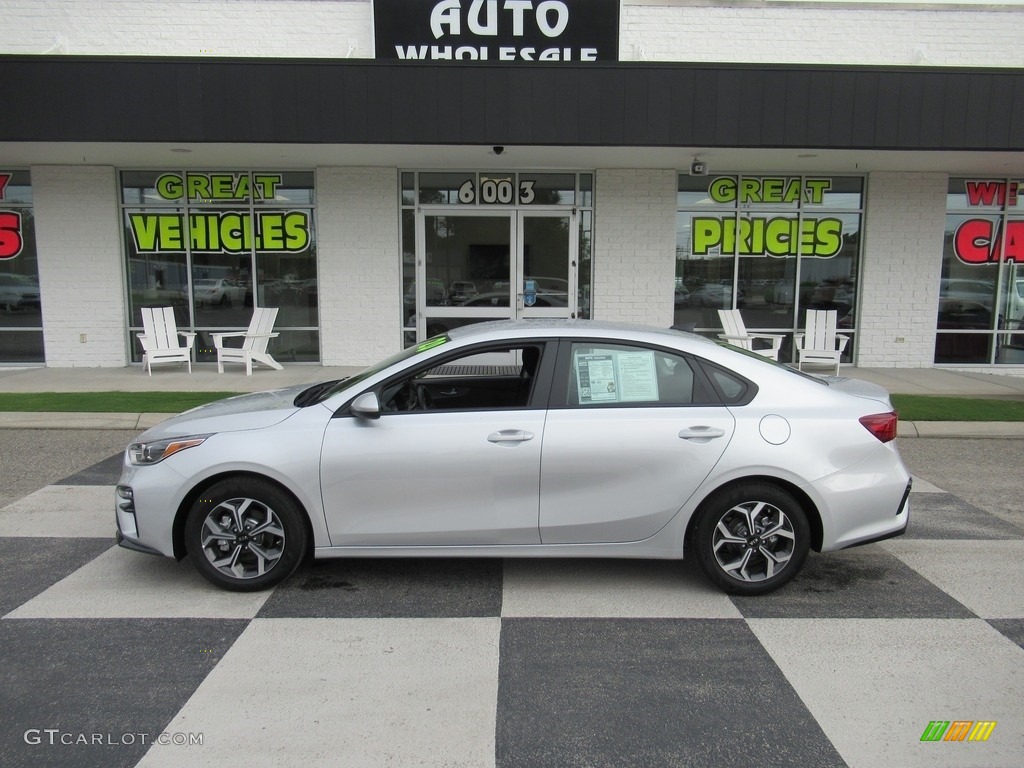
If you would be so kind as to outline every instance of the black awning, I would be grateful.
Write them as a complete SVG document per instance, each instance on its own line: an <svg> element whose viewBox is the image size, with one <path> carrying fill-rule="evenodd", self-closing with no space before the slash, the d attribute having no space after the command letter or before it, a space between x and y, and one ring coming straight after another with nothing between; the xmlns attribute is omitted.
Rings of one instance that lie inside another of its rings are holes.
<svg viewBox="0 0 1024 768"><path fill-rule="evenodd" d="M437 64L359 60L225 59L45 56L0 56L0 76L5 84L0 119L0 141L187 142L604 146L1018 151L1024 148L1024 70L766 65L612 63L527 65Z"/></svg>

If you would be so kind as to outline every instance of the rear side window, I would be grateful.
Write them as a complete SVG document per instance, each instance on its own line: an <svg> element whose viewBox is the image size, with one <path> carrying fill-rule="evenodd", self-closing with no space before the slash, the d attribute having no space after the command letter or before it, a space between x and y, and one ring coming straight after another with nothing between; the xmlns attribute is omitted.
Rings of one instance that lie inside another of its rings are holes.
<svg viewBox="0 0 1024 768"><path fill-rule="evenodd" d="M731 372L710 363L702 361L705 372L720 396L723 403L730 405L743 405L748 403L756 393L756 387L746 380Z"/></svg>
<svg viewBox="0 0 1024 768"><path fill-rule="evenodd" d="M566 404L572 407L592 407L624 405L693 405L696 388L694 370L684 357L661 350L622 344L574 342L571 348L570 362L566 387Z"/></svg>

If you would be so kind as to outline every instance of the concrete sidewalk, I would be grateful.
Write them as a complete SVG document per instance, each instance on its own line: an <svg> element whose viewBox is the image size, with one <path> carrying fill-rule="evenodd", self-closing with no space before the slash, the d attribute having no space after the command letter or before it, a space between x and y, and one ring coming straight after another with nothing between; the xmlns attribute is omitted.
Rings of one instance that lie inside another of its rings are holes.
<svg viewBox="0 0 1024 768"><path fill-rule="evenodd" d="M233 367L223 374L217 373L215 364L194 364L191 375L185 368L158 367L150 377L139 365L117 368L0 368L0 428L145 429L167 418L170 414L122 413L27 413L2 411L3 393L120 391L125 392L251 392L319 382L351 375L361 368L349 366L290 365L279 371L256 369L250 377ZM965 396L1024 400L1024 378L997 374L968 373L932 368L908 369L843 367L841 375L873 382L885 387L890 393L928 395ZM900 437L921 437L1024 438L1024 422L900 422Z"/></svg>

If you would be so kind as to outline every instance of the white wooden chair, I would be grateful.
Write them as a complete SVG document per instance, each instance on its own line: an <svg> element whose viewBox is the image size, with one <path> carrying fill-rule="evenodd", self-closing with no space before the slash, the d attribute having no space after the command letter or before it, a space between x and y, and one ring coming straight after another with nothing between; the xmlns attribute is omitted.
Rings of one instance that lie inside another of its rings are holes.
<svg viewBox="0 0 1024 768"><path fill-rule="evenodd" d="M814 310L808 309L806 313L805 331L796 333L794 339L798 355L798 369L802 370L803 363L834 365L838 377L841 356L847 345L850 337L837 333L837 310Z"/></svg>
<svg viewBox="0 0 1024 768"><path fill-rule="evenodd" d="M191 355L197 333L177 331L173 307L142 307L141 312L144 331L137 335L144 351L142 363L144 367L152 377L152 365L156 363L173 362L184 362L188 364L189 373L191 373Z"/></svg>
<svg viewBox="0 0 1024 768"><path fill-rule="evenodd" d="M717 335L722 339L736 346L777 361L782 341L785 336L776 334L751 333L747 332L740 310L717 310L725 333ZM768 341L770 346L755 348L754 340Z"/></svg>
<svg viewBox="0 0 1024 768"><path fill-rule="evenodd" d="M269 340L280 335L272 331L279 308L255 308L248 330L243 332L211 333L217 354L218 373L223 373L223 363L243 363L246 367L246 375L251 375L254 362L260 363L276 370L284 369L267 351ZM241 347L224 346L224 338L242 337Z"/></svg>

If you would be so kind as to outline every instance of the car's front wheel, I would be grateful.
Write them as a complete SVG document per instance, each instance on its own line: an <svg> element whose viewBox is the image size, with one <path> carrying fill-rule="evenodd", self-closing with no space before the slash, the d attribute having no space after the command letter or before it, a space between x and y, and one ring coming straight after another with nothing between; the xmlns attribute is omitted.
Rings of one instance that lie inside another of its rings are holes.
<svg viewBox="0 0 1024 768"><path fill-rule="evenodd" d="M726 489L704 503L699 512L691 543L701 568L711 581L728 593L746 595L757 595L773 591L788 582L800 570L809 550L810 532L806 514L799 502L783 489L767 483L744 483Z"/></svg>
<svg viewBox="0 0 1024 768"><path fill-rule="evenodd" d="M292 574L301 561L307 547L307 534L300 508L290 496L274 484L258 478L229 478L216 483L204 492L191 508L185 526L186 549L197 570L212 583L222 588L235 591L256 591L273 587Z"/></svg>

